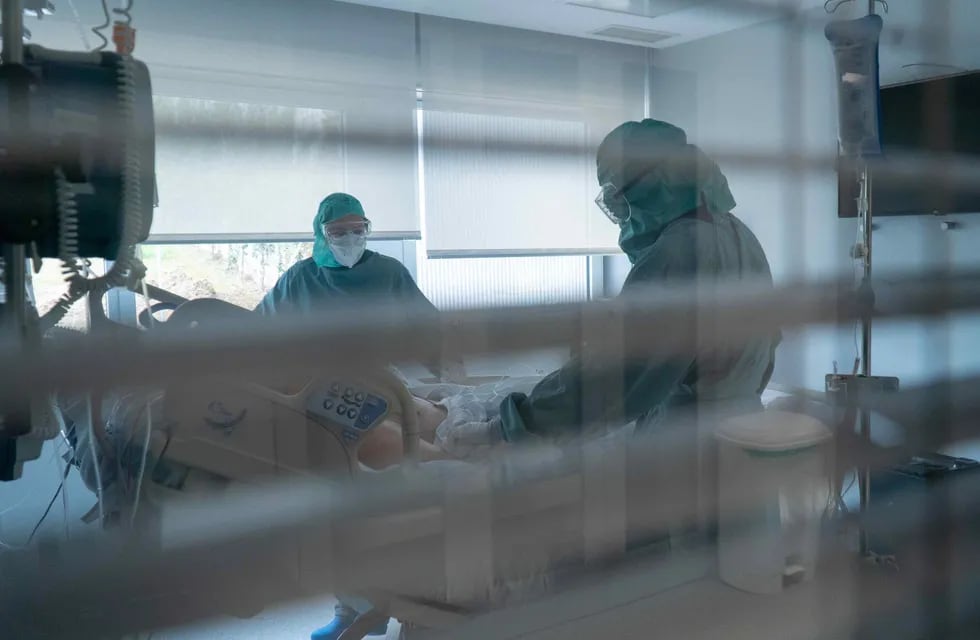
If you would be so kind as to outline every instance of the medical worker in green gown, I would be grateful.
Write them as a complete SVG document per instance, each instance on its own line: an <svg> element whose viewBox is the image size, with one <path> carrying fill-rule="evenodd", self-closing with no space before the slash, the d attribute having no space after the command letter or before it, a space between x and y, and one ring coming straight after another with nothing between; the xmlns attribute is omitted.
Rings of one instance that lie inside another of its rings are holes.
<svg viewBox="0 0 980 640"><path fill-rule="evenodd" d="M633 264L622 291L627 294L651 285L685 286L700 282L747 281L772 285L771 271L765 254L754 233L731 212L736 204L724 175L716 164L697 147L689 143L684 130L662 121L648 119L621 125L607 136L597 151L598 207L620 228L619 245ZM630 358L630 336L624 335L625 361L620 370L597 372L578 357L543 379L529 394L512 394L501 403L499 415L486 422L472 423L456 430L446 448L464 456L468 449L495 445L500 442L518 443L535 437L549 440L587 434L589 429L614 417L624 423L636 421L638 433L649 432L675 409L709 404L747 413L761 408L760 396L772 373L779 335L761 337L724 352L688 353L669 358ZM607 402L588 402L588 384L600 384L612 374L618 378L619 397Z"/></svg>
<svg viewBox="0 0 980 640"><path fill-rule="evenodd" d="M399 261L366 249L371 224L359 200L347 194L333 193L323 200L313 221L314 245L312 257L297 262L284 274L262 300L256 310L268 315L297 312L327 311L350 299L385 301L395 300L417 306L420 310L435 312L435 308L419 289L407 269Z"/></svg>
<svg viewBox="0 0 980 640"><path fill-rule="evenodd" d="M255 310L266 315L295 314L322 314L329 316L330 311L363 302L397 302L400 309L409 313L431 314L435 323L438 312L417 286L407 269L399 261L366 248L371 225L359 200L349 194L333 193L323 200L313 221L314 245L312 257L299 261L283 274ZM312 640L337 640L359 615L371 608L367 602L352 596L343 596L335 607L335 619L311 634ZM460 380L463 376L461 362L443 362L424 363L436 375L447 380ZM368 633L372 636L384 636L387 631L387 620Z"/></svg>
<svg viewBox="0 0 980 640"><path fill-rule="evenodd" d="M301 260L287 270L257 306L256 311L266 315L328 313L332 310L359 303L397 303L399 309L407 314L415 313L437 317L438 311L419 289L406 267L396 259L377 253L366 248L371 225L359 200L349 194L335 193L323 199L313 220L314 244L312 257ZM424 363L434 375L445 380L460 380L464 378L461 362L453 361Z"/></svg>

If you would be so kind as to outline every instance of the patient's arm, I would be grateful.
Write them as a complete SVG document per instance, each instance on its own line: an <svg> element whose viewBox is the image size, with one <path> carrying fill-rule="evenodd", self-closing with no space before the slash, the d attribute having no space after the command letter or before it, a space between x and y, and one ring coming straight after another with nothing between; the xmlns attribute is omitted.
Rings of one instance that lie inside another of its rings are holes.
<svg viewBox="0 0 980 640"><path fill-rule="evenodd" d="M402 426L400 418L396 420L387 420L371 431L360 447L358 455L360 461L369 468L379 470L398 464L403 458L403 443ZM436 429L446 416L445 409L425 400L415 398L416 413L421 437L419 444L420 460L424 462L449 458L447 454L440 448L433 444Z"/></svg>
<svg viewBox="0 0 980 640"><path fill-rule="evenodd" d="M386 421L374 429L359 449L358 456L361 463L372 469L379 470L399 464L403 458L403 443L401 426L393 422ZM423 439L419 443L419 459L424 462L449 458L444 451L435 445Z"/></svg>

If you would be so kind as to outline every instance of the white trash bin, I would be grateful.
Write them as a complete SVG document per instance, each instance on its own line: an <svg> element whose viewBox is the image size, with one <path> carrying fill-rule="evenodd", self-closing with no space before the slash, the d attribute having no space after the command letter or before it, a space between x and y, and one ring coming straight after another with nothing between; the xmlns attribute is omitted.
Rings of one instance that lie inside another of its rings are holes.
<svg viewBox="0 0 980 640"><path fill-rule="evenodd" d="M741 590L762 594L778 593L791 584L810 579L814 573L819 545L821 520L830 506L833 457L830 429L820 421L802 414L769 411L726 419L717 430L719 470L719 575L724 582Z"/></svg>

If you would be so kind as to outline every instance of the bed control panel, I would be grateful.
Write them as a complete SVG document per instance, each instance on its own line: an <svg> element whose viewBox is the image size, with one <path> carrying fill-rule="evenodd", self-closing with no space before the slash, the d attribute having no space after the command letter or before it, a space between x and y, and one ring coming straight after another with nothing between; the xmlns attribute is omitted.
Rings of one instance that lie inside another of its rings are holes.
<svg viewBox="0 0 980 640"><path fill-rule="evenodd" d="M339 381L332 381L310 396L307 407L309 412L326 420L341 429L344 440L350 443L356 442L362 434L379 424L388 413L389 404L386 399L357 385Z"/></svg>

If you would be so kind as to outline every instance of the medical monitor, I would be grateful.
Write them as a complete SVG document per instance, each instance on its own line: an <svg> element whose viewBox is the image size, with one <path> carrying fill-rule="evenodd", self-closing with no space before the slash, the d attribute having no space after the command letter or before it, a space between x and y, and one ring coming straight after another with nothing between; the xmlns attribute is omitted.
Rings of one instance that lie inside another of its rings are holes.
<svg viewBox="0 0 980 640"><path fill-rule="evenodd" d="M953 171L942 169L944 160L980 165L980 73L975 72L882 88L880 121L882 156L870 159L872 212L874 216L980 213L980 179L965 185L942 179L944 175L953 175ZM857 216L858 171L849 161L841 158L839 169L839 217L848 218ZM928 161L936 171L905 172L898 178L889 177L888 168L920 166L922 161Z"/></svg>

